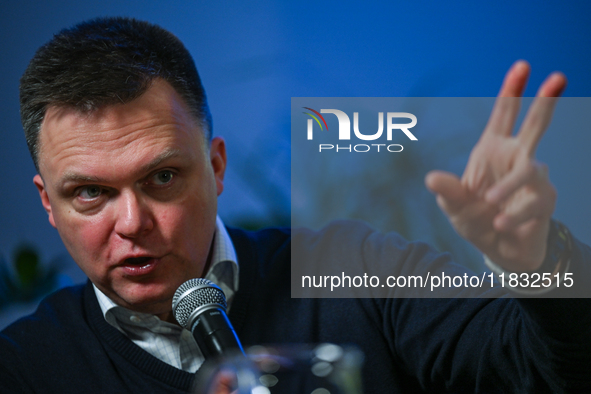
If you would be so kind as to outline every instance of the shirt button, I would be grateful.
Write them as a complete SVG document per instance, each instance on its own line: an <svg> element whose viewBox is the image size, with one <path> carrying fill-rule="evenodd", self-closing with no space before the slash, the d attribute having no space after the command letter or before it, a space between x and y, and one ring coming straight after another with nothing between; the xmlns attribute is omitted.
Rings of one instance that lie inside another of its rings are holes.
<svg viewBox="0 0 591 394"><path fill-rule="evenodd" d="M138 323L142 320L136 315L132 315L130 318L131 321L135 323Z"/></svg>

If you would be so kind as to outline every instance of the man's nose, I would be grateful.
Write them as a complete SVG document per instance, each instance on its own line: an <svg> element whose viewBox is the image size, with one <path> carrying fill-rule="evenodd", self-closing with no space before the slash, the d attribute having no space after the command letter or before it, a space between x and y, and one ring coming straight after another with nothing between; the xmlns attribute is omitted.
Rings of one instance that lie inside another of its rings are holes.
<svg viewBox="0 0 591 394"><path fill-rule="evenodd" d="M132 191L123 191L118 197L116 204L116 218L115 229L116 233L125 238L135 238L149 232L154 227L154 221L151 210L145 203L142 198Z"/></svg>

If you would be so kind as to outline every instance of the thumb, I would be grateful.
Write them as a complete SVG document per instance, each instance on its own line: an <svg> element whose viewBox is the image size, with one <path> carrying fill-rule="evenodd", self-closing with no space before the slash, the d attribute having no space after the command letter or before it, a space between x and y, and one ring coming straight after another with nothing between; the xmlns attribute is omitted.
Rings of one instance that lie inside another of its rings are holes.
<svg viewBox="0 0 591 394"><path fill-rule="evenodd" d="M436 170L428 173L425 178L425 184L428 189L437 196L437 202L441 209L445 211L448 215L452 215L460 210L468 203L470 198L466 190L457 176L451 173L443 171Z"/></svg>

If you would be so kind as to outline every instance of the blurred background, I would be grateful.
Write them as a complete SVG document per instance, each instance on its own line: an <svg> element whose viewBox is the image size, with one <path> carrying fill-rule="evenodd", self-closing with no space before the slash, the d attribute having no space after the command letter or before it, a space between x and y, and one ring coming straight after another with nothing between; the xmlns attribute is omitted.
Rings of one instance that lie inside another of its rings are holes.
<svg viewBox="0 0 591 394"><path fill-rule="evenodd" d="M49 224L32 181L35 171L27 150L19 118L18 80L36 49L60 29L96 16L123 15L151 21L175 33L192 52L206 89L214 121L214 134L226 137L229 161L225 189L220 201L220 215L227 224L253 228L269 225L290 225L290 97L495 97L507 68L517 59L528 59L533 69L526 95L531 97L548 73L560 69L570 80L565 96L584 97L591 93L591 3L584 1L551 1L539 2L519 0L487 2L391 1L366 2L352 1L301 2L275 1L128 1L101 0L23 1L3 2L0 7L0 166L12 178L0 186L0 328L24 313L31 312L42 295L58 287L84 281L84 277L68 255L56 231ZM550 175L559 192L556 217L568 224L578 239L591 243L587 197L591 194L588 170L591 166L588 147L591 141L590 128L574 129L558 128L544 138L537 157L550 165ZM453 150L453 157L445 156L445 149L431 150L438 160L429 161L458 172L466 161L471 145ZM428 167L421 164L406 195L396 194L397 198L412 200ZM465 140L476 141L481 130L467 130ZM437 144L445 143L447 137L439 134ZM412 236L422 231L414 225ZM422 219L423 226L429 226L429 220Z"/></svg>

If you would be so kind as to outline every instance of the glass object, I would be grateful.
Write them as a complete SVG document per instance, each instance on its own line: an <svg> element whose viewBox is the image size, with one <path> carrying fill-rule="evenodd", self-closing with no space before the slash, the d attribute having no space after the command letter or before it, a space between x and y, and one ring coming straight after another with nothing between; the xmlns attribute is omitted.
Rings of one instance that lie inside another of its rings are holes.
<svg viewBox="0 0 591 394"><path fill-rule="evenodd" d="M361 367L364 355L356 348L324 343L317 345L267 346L254 346L246 349L246 356L239 354L230 355L214 361L207 361L197 374L195 393L220 394L284 394L288 393L301 394L355 394L362 393L361 382Z"/></svg>

